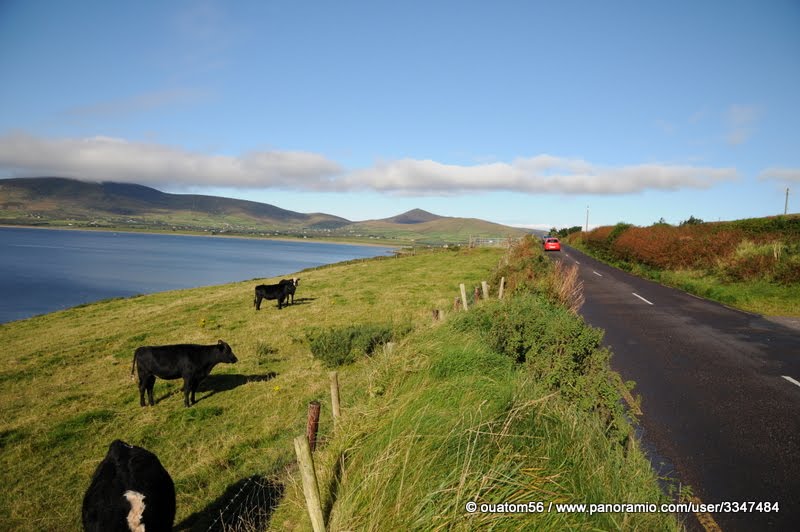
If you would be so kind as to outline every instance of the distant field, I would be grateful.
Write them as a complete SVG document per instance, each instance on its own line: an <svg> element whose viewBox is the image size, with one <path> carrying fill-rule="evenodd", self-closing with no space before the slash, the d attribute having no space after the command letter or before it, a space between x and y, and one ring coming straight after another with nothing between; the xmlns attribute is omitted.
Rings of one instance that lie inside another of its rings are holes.
<svg viewBox="0 0 800 532"><path fill-rule="evenodd" d="M397 527L424 530L439 527L465 529L493 524L505 529L539 524L546 529L628 528L669 530L677 528L672 516L655 514L590 516L577 514L520 517L471 516L462 509L465 501L518 501L520 496L558 502L662 500L653 473L637 446L628 440L630 428L619 416L620 399L610 386L606 352L599 349L599 336L544 294L550 274L535 275L537 285L525 285L529 269L550 265L536 254L517 257L523 266L504 270L511 283L531 292L508 307L497 302L455 317L451 310L461 282L471 288L488 279L496 288L495 269L507 260L502 249L441 251L354 262L301 272L296 304L279 311L269 301L258 313L252 306L254 281L107 301L0 326L6 356L0 358L0 478L5 490L0 502L0 530L79 530L81 501L91 474L115 437L154 451L173 477L178 495L177 525L182 529L205 530L221 516L227 523L243 518L246 530L260 530L270 521L275 529L308 529L308 519L300 497L292 439L305 431L306 404L314 399L323 403L318 460L322 486L333 529ZM133 350L140 345L213 342L227 340L240 360L236 365L219 365L201 387L196 406L183 408L179 381L156 381L156 407L139 408L137 388L130 375ZM328 368L310 353L309 339L324 331L371 325L398 333L396 349L390 353L381 349L339 368L344 416L341 429L334 434L330 416ZM553 338L574 338L559 347L523 334L519 341L542 352L525 365L503 354L506 336L516 319L529 334L546 324L564 331ZM346 471L335 485L331 476L341 458ZM431 309L446 310L446 321L433 323Z"/></svg>

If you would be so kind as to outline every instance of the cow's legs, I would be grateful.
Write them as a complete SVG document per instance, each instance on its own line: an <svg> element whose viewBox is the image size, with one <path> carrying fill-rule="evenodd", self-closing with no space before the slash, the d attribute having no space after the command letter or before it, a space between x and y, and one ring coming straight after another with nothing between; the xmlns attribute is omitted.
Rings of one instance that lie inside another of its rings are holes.
<svg viewBox="0 0 800 532"><path fill-rule="evenodd" d="M189 397L191 389L191 382L189 377L184 377L184 384L183 388L184 396L184 404L186 408L190 407Z"/></svg>
<svg viewBox="0 0 800 532"><path fill-rule="evenodd" d="M256 310L260 310L260 304L262 300L262 299L261 295L257 295L254 301L256 309Z"/></svg>
<svg viewBox="0 0 800 532"><path fill-rule="evenodd" d="M196 403L195 394L199 385L199 379L195 379L190 382L191 391L191 404L195 404Z"/></svg>
<svg viewBox="0 0 800 532"><path fill-rule="evenodd" d="M146 387L146 383L140 379L138 385L139 390L140 394L140 406L143 407L145 406L145 399L144 399Z"/></svg>
<svg viewBox="0 0 800 532"><path fill-rule="evenodd" d="M140 373L138 386L140 394L140 406L146 406L145 401L145 392L148 391L150 395L150 403L152 406L152 387L155 380L155 377L151 375L141 375Z"/></svg>
<svg viewBox="0 0 800 532"><path fill-rule="evenodd" d="M150 375L144 379L144 386L147 392L149 403L150 406L154 406L154 399L153 394L154 386L156 379L155 375ZM141 401L141 406L144 406L144 397L140 397Z"/></svg>

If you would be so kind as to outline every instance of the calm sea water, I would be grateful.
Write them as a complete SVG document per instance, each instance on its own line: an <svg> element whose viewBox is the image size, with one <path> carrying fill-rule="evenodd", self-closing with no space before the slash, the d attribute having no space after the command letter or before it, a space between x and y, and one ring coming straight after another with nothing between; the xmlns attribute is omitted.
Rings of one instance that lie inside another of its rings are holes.
<svg viewBox="0 0 800 532"><path fill-rule="evenodd" d="M0 228L0 323L11 321L112 297L122 297L174 289L187 288L283 275L311 267L348 260L388 254L392 249L379 247L215 237L14 228Z"/></svg>

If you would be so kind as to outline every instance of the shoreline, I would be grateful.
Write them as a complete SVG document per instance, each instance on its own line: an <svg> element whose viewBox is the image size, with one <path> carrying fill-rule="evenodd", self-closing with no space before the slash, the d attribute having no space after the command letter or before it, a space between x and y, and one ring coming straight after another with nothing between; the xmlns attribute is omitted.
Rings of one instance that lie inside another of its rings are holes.
<svg viewBox="0 0 800 532"><path fill-rule="evenodd" d="M167 231L162 231L143 229L116 228L112 229L108 228L92 227L47 226L16 224L0 224L0 228L13 228L47 230L97 232L116 233L114 232L140 234L169 235L193 237L226 238L256 240L269 240L285 242L324 243L345 245L399 249L409 247L411 243L402 244L390 243L380 243L367 241L353 240L326 239L317 237L298 237L264 236L237 234L213 234L201 232Z"/></svg>
<svg viewBox="0 0 800 532"><path fill-rule="evenodd" d="M263 241L263 246L267 247L282 242L298 244L297 249L303 248L302 244L337 244L342 247L316 248L305 246L312 253L319 256L343 256L334 262L323 261L320 267L350 261L363 255L379 257L391 257L401 253L401 246L390 246L373 243L346 242L305 238L270 238L258 236L232 235L215 235L195 233L144 231L126 231L76 227L49 227L0 224L0 229L21 229L14 238L20 242L37 241L40 237L32 233L22 232L40 230L41 237L54 242L67 237L67 232L71 232L77 237L82 231L87 239L96 233L106 234L104 238L136 234L187 237L224 237L232 245L234 241ZM50 307L29 309L32 313L17 313L12 307L4 308L0 322L0 327L13 322L44 316L82 306L94 304L107 300L122 299L177 290L189 290L209 286L223 285L248 280L248 276L219 281L206 281L188 286L175 286L158 289L154 291L137 289L134 293L129 294L104 291L96 297L77 300L69 298L61 304ZM211 242L174 241L164 240L168 245L177 247L190 246L210 249L217 247ZM303 271L304 265L299 264L280 274L280 276ZM63 231L61 238L55 233L47 235L46 231ZM264 273L250 277L262 279ZM291 256L293 247L285 249ZM361 252L356 251L357 246L363 248Z"/></svg>

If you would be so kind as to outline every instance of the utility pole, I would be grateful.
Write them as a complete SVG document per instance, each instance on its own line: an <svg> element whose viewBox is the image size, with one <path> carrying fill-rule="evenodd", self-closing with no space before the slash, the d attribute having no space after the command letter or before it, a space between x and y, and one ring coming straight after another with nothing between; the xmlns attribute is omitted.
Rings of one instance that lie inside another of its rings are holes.
<svg viewBox="0 0 800 532"><path fill-rule="evenodd" d="M588 233L588 229L589 213L589 207L587 204L586 215L585 231Z"/></svg>
<svg viewBox="0 0 800 532"><path fill-rule="evenodd" d="M789 191L789 187L787 187L786 190L785 207L784 211L784 215L786 215L788 211L788 205Z"/></svg>

